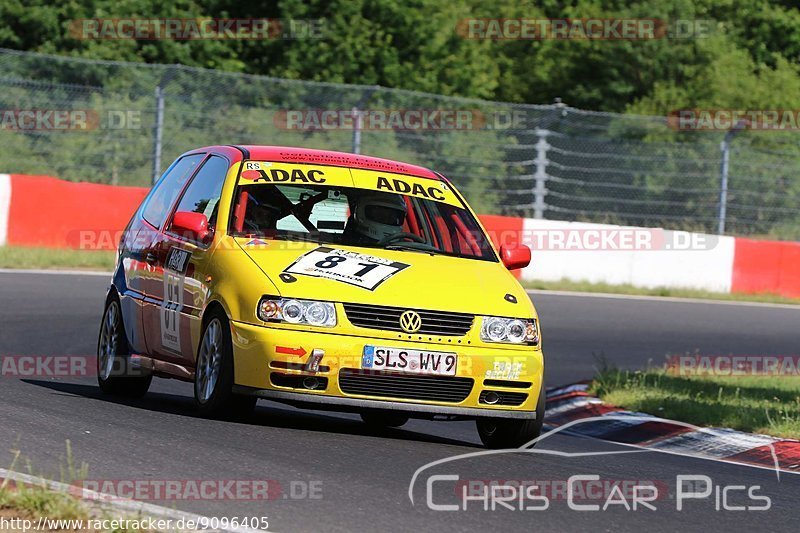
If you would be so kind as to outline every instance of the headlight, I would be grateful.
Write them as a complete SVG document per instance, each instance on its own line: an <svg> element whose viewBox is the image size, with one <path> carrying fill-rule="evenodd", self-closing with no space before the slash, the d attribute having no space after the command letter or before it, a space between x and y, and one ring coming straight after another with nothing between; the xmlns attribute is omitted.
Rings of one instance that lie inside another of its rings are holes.
<svg viewBox="0 0 800 533"><path fill-rule="evenodd" d="M482 317L481 339L486 342L521 344L531 344L536 345L539 341L539 334L537 324L535 319L526 320L497 317Z"/></svg>
<svg viewBox="0 0 800 533"><path fill-rule="evenodd" d="M337 324L336 311L333 303L326 302L290 299L274 299L265 297L258 303L257 314L260 319L266 322L286 322L294 324L304 324L323 327L332 327Z"/></svg>

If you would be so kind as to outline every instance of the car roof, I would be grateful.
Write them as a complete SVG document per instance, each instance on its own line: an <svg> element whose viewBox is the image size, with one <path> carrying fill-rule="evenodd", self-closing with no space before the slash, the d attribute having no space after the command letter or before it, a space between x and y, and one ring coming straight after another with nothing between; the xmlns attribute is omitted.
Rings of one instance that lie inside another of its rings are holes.
<svg viewBox="0 0 800 533"><path fill-rule="evenodd" d="M381 158L343 152L292 147L253 145L237 145L236 147L246 152L245 159L257 161L267 161L301 163L312 163L335 166L381 171L432 179L442 181L443 177L431 170L424 167Z"/></svg>

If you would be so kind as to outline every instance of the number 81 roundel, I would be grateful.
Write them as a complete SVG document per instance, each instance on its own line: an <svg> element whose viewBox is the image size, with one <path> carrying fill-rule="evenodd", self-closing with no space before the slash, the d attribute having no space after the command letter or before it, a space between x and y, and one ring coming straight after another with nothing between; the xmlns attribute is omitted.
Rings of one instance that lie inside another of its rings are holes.
<svg viewBox="0 0 800 533"><path fill-rule="evenodd" d="M372 291L384 281L411 265L360 253L326 247L320 247L303 255L285 269L285 273L324 278L357 286Z"/></svg>

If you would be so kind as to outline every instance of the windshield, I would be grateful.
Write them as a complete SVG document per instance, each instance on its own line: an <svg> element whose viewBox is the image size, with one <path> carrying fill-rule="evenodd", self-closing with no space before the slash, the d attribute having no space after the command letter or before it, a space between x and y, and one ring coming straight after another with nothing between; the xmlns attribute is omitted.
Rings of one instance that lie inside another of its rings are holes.
<svg viewBox="0 0 800 533"><path fill-rule="evenodd" d="M239 185L236 192L230 232L235 236L308 241L312 242L449 255L467 258L496 261L496 257L485 235L472 215L465 209L443 202L394 193L359 188L304 184L300 185L258 183Z"/></svg>

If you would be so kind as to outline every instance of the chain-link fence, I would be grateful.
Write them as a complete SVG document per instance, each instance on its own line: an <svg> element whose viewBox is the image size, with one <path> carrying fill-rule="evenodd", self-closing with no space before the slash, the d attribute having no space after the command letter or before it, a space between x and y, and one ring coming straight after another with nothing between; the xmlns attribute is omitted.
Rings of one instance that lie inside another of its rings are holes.
<svg viewBox="0 0 800 533"><path fill-rule="evenodd" d="M89 60L0 50L0 109L3 113L0 134L0 172L50 174L66 179L128 185L148 185L178 154L195 147L214 144L271 144L354 151L432 167L454 180L478 212L718 232L720 222L723 131L677 131L665 118L590 112L561 105L523 105L491 102L367 86L304 82L168 65L153 65ZM726 233L800 239L800 149L795 132L743 131L731 139L724 206L724 226Z"/></svg>

